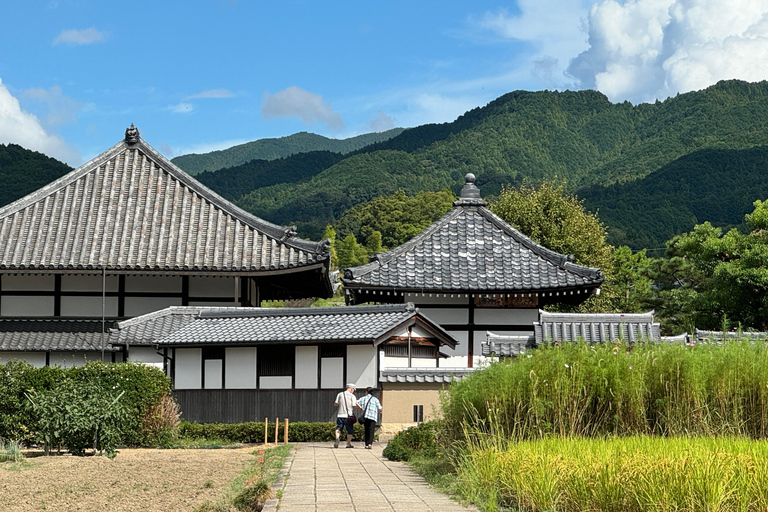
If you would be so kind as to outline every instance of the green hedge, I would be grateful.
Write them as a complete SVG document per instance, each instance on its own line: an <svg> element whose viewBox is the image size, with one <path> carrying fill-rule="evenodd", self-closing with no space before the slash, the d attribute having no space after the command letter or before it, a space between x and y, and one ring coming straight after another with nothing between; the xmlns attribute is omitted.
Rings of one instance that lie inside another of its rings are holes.
<svg viewBox="0 0 768 512"><path fill-rule="evenodd" d="M51 391L66 382L71 382L92 385L107 395L124 393L120 399L121 406L126 409L127 415L122 425L121 444L132 446L153 445L157 442L143 430L144 418L163 396L169 395L171 390L170 380L161 370L140 364L91 362L84 366L70 368L52 367L35 368L28 363L14 360L0 365L0 438L13 439L28 442L38 442L42 440L40 419L26 396L34 397Z"/></svg>
<svg viewBox="0 0 768 512"><path fill-rule="evenodd" d="M265 422L248 422L231 424L217 423L208 423L202 424L198 423L182 422L179 431L180 437L194 439L219 439L242 443L263 443L265 435L264 428ZM288 442L332 441L335 437L335 422L289 422ZM354 425L353 439L359 441L364 440L364 433L363 426L358 423ZM275 428L275 422L268 424L267 430L268 434L268 442L274 442ZM278 423L278 442L284 442L284 423Z"/></svg>

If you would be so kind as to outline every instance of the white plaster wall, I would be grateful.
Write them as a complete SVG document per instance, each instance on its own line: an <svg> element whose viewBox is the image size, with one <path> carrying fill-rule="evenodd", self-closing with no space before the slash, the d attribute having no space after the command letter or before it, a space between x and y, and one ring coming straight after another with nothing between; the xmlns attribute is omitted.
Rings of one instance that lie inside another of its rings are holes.
<svg viewBox="0 0 768 512"><path fill-rule="evenodd" d="M125 315L129 317L137 316L163 309L169 306L178 306L182 305L182 299L178 297L125 297Z"/></svg>
<svg viewBox="0 0 768 512"><path fill-rule="evenodd" d="M358 345L349 345L347 348L347 380L352 383L356 384L358 388L363 389L368 386L376 387L377 383L376 366L376 354L377 350L374 346Z"/></svg>
<svg viewBox="0 0 768 512"><path fill-rule="evenodd" d="M321 378L320 383L322 389L339 389L343 388L345 384L343 371L344 365L344 359L339 357L337 358L321 358Z"/></svg>
<svg viewBox="0 0 768 512"><path fill-rule="evenodd" d="M295 388L300 389L317 389L318 360L318 346L297 346L295 349Z"/></svg>
<svg viewBox="0 0 768 512"><path fill-rule="evenodd" d="M225 377L225 389L255 389L257 382L257 351L256 347L233 347L225 349L226 372Z"/></svg>
<svg viewBox="0 0 768 512"><path fill-rule="evenodd" d="M405 297L405 302L412 302L418 306L422 305L437 304L460 305L467 305L470 299L464 295L459 296L453 295L444 296L444 294L420 294L407 293Z"/></svg>
<svg viewBox="0 0 768 512"><path fill-rule="evenodd" d="M129 359L131 362L135 362L157 367L161 369L163 368L163 356L157 353L156 349L152 347L139 347L129 346Z"/></svg>
<svg viewBox="0 0 768 512"><path fill-rule="evenodd" d="M62 351L60 352L52 351L50 355L50 366L60 366L66 368L77 366L82 366L89 362L101 360L101 352L70 352ZM109 362L111 359L111 353L105 352L104 360Z"/></svg>
<svg viewBox="0 0 768 512"><path fill-rule="evenodd" d="M292 389L292 376L265 376L260 378L259 383L261 389Z"/></svg>
<svg viewBox="0 0 768 512"><path fill-rule="evenodd" d="M189 301L189 306L201 306L222 307L227 307L240 306L240 303L235 304L234 300L229 300L225 301Z"/></svg>
<svg viewBox="0 0 768 512"><path fill-rule="evenodd" d="M55 280L53 275L2 275L2 291L54 291L55 287Z"/></svg>
<svg viewBox="0 0 768 512"><path fill-rule="evenodd" d="M440 351L450 356L466 356L468 353L468 332L452 331L448 331L457 341L456 349L452 349L446 346L440 347ZM485 339L485 335L483 335L483 339ZM441 364L442 367L442 361Z"/></svg>
<svg viewBox="0 0 768 512"><path fill-rule="evenodd" d="M36 368L46 367L46 352L28 352L10 351L8 352L0 352L0 364L4 364L10 360L19 360L27 362Z"/></svg>
<svg viewBox="0 0 768 512"><path fill-rule="evenodd" d="M173 292L180 293L182 290L182 278L179 276L126 276L125 282L126 292Z"/></svg>
<svg viewBox="0 0 768 512"><path fill-rule="evenodd" d="M469 320L468 308L455 308L445 309L425 308L419 308L419 312L434 322L440 325L447 324L467 324Z"/></svg>
<svg viewBox="0 0 768 512"><path fill-rule="evenodd" d="M174 387L177 389L201 389L201 373L202 349L198 348L175 349L175 383Z"/></svg>
<svg viewBox="0 0 768 512"><path fill-rule="evenodd" d="M189 292L190 296L207 297L232 297L232 302L234 301L235 291L235 277L215 277L193 276L189 278Z"/></svg>
<svg viewBox="0 0 768 512"><path fill-rule="evenodd" d="M534 308L506 308L500 309L492 308L475 308L475 324L532 324L538 320L538 309Z"/></svg>
<svg viewBox="0 0 768 512"><path fill-rule="evenodd" d="M0 315L5 317L12 316L41 317L46 317L53 316L54 312L54 296L11 296L5 295L0 300Z"/></svg>
<svg viewBox="0 0 768 512"><path fill-rule="evenodd" d="M222 377L223 361L220 359L207 359L204 361L205 381L205 389L222 389L222 385L223 381Z"/></svg>
<svg viewBox="0 0 768 512"><path fill-rule="evenodd" d="M401 357L385 356L383 369L404 368L408 368L408 357ZM433 358L417 358L413 357L411 361L411 368L433 368L437 367L437 361ZM440 365L442 368L444 360L441 359Z"/></svg>
<svg viewBox="0 0 768 512"><path fill-rule="evenodd" d="M101 317L102 313L102 297L77 297L61 296L61 315L67 317ZM118 297L106 297L104 301L104 313L106 317L118 317Z"/></svg>
<svg viewBox="0 0 768 512"><path fill-rule="evenodd" d="M71 275L62 275L61 280L62 291L79 291L102 292L102 275L85 275L73 274ZM118 291L119 278L115 275L106 275L105 291Z"/></svg>

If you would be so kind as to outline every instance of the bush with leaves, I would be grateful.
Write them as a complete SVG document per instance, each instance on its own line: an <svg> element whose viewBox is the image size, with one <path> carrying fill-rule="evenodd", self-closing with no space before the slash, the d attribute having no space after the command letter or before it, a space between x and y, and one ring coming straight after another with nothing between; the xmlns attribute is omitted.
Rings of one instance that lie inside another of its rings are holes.
<svg viewBox="0 0 768 512"><path fill-rule="evenodd" d="M389 441L382 454L390 460L399 461L408 461L417 455L423 455L429 457L435 457L438 452L438 434L440 426L440 420L432 420L434 421L425 422L398 433L393 439Z"/></svg>
<svg viewBox="0 0 768 512"><path fill-rule="evenodd" d="M73 455L84 455L86 449L92 447L94 451L104 452L109 457L114 457L128 415L125 405L120 401L126 392L107 392L95 382L91 381L68 378L50 390L29 393L27 397L41 425L41 433L48 453L50 446L65 446Z"/></svg>

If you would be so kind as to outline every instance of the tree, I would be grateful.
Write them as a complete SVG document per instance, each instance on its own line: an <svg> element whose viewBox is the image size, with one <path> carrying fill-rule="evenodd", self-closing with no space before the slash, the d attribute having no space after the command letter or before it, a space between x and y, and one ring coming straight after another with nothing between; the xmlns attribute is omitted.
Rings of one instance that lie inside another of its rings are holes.
<svg viewBox="0 0 768 512"><path fill-rule="evenodd" d="M576 264L599 268L604 272L606 279L599 296L593 296L577 309L583 312L600 312L621 311L620 307L637 306L635 296L630 301L627 289L620 288L636 281L637 272L632 270L631 264L640 264L642 257L634 259L623 250L614 259L613 248L606 241L606 230L595 214L586 211L582 203L576 196L566 193L564 183L555 181L544 181L537 187L523 185L519 188L503 188L498 200L490 205L491 210L534 241L556 252L573 256ZM614 281L614 274L617 269L619 278Z"/></svg>
<svg viewBox="0 0 768 512"><path fill-rule="evenodd" d="M354 235L350 233L342 241L337 243L338 264L338 268L341 269L367 264L369 260L369 256L368 252L364 246L358 243Z"/></svg>

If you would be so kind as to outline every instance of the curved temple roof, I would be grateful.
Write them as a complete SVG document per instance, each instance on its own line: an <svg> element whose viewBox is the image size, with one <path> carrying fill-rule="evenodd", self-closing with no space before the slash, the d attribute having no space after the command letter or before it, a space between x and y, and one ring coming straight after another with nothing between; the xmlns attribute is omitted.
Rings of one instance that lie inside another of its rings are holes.
<svg viewBox="0 0 768 512"><path fill-rule="evenodd" d="M61 178L0 210L0 269L49 270L130 270L266 272L300 270L325 267L324 279L328 279L330 243L305 241L295 236L295 228L278 226L256 217L233 205L182 171L141 139L132 124L123 141Z"/></svg>
<svg viewBox="0 0 768 512"><path fill-rule="evenodd" d="M490 211L474 183L474 175L468 174L460 196L451 211L406 243L388 252L376 255L369 264L344 270L343 286L354 294L365 291L382 290L399 292L482 293L494 294L584 291L596 289L605 280L601 270L574 264L571 257L554 252L534 242Z"/></svg>

